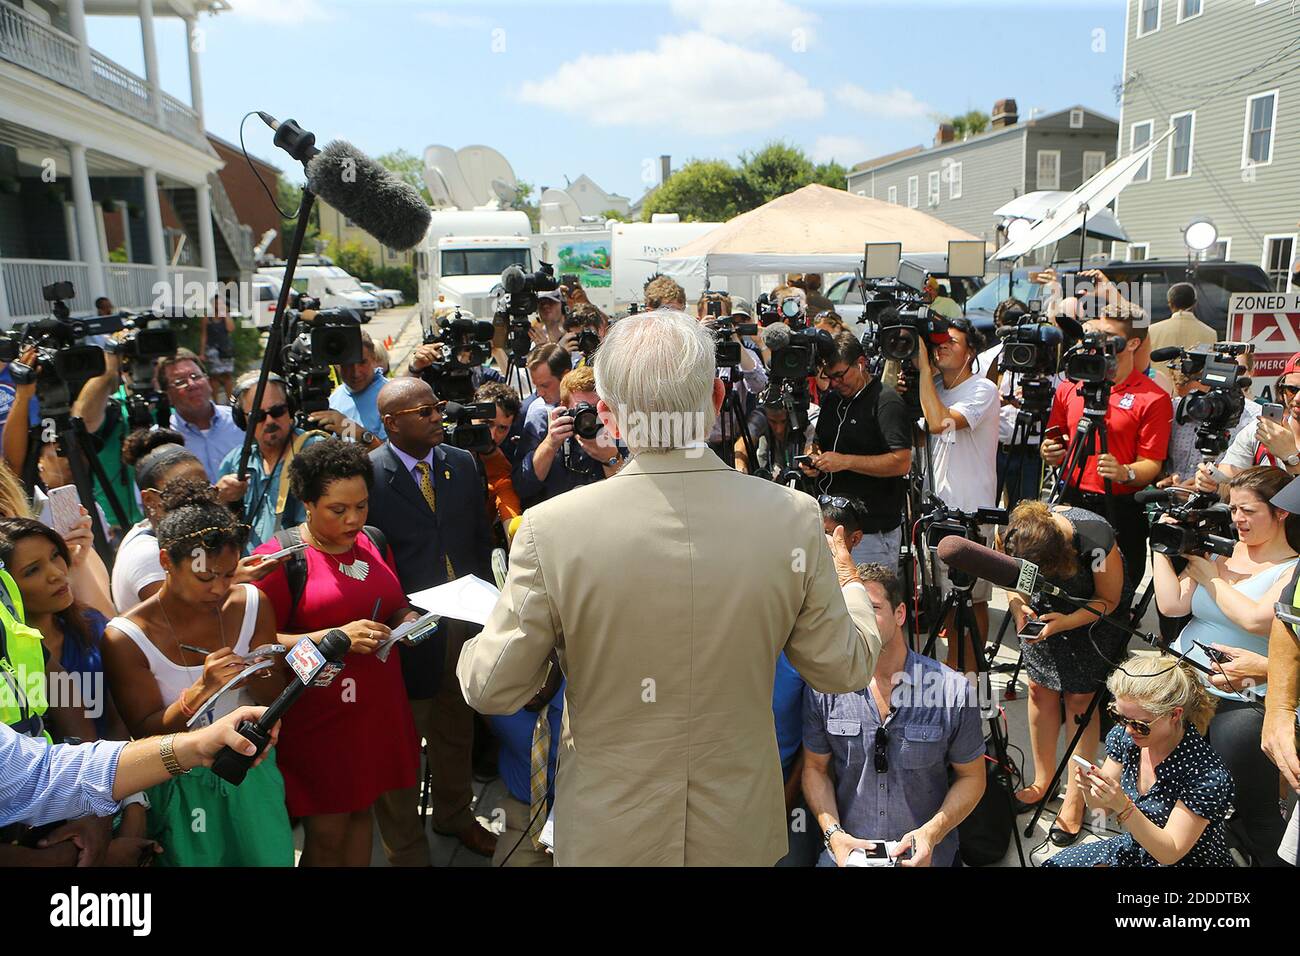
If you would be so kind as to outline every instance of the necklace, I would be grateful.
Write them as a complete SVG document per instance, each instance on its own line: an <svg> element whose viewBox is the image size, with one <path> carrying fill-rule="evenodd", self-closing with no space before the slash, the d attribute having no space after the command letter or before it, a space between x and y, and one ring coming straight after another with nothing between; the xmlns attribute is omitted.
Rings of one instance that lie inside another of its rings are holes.
<svg viewBox="0 0 1300 956"><path fill-rule="evenodd" d="M369 562L357 556L355 542L350 549L353 558L350 563L344 564L340 558L324 550L306 523L304 523L303 529L307 536L311 538L311 542L321 553L334 560L340 574L351 579L364 582L368 576L370 566Z"/></svg>
<svg viewBox="0 0 1300 956"><path fill-rule="evenodd" d="M181 660L184 661L187 650L187 645L181 644L176 631L165 608L162 591L160 590L158 603L172 636ZM224 630L224 621L220 609L217 609L216 616L218 621L221 646L226 646L226 636ZM198 654L197 648L189 652Z"/></svg>

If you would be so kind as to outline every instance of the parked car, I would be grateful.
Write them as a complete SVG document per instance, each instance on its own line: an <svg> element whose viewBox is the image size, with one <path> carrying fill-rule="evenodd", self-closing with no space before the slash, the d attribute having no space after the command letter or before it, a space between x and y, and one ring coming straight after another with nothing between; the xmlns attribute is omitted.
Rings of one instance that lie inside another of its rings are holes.
<svg viewBox="0 0 1300 956"><path fill-rule="evenodd" d="M394 300L387 290L381 289L372 283L363 281L358 283L364 290L372 295L378 302L381 308L385 309L392 308L395 304Z"/></svg>

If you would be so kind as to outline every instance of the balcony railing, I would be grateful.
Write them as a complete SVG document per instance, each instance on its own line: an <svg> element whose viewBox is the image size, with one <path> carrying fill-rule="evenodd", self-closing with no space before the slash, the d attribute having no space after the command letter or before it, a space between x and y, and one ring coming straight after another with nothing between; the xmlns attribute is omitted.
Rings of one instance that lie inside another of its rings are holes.
<svg viewBox="0 0 1300 956"><path fill-rule="evenodd" d="M165 93L161 95L161 113L155 109L149 85L146 81L94 50L90 50L90 77L83 76L80 64L80 45L76 39L56 29L9 3L0 3L0 57L82 93L126 115L160 129L193 145L203 146L205 139L197 114L187 106Z"/></svg>
<svg viewBox="0 0 1300 956"><path fill-rule="evenodd" d="M10 319L17 323L49 315L49 303L44 301L41 288L55 282L68 281L73 283L76 296L67 303L73 315L94 312L89 264L79 261L22 259L3 259L0 263ZM170 284L168 292L159 297L156 285L159 281L158 268L150 264L128 263L104 263L106 293L116 308L131 311L142 310L172 302L178 287L184 302L186 282L207 283L209 276L201 267L185 266L168 267L166 273Z"/></svg>

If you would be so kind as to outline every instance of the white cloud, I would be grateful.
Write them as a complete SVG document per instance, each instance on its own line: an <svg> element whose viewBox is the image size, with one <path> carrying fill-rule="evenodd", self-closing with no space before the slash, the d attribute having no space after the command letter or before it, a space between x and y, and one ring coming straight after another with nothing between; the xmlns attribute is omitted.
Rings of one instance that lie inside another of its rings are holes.
<svg viewBox="0 0 1300 956"><path fill-rule="evenodd" d="M846 106L877 118L908 119L923 118L935 111L929 105L919 100L909 91L897 87L884 92L870 91L854 84L843 84L835 92L836 99Z"/></svg>
<svg viewBox="0 0 1300 956"><path fill-rule="evenodd" d="M835 160L847 167L851 167L855 164L878 154L878 150L866 141L858 137L842 135L822 135L815 140L810 150L810 156L814 162L820 163Z"/></svg>
<svg viewBox="0 0 1300 956"><path fill-rule="evenodd" d="M655 50L586 55L564 64L547 77L521 85L519 95L524 102L546 106L603 126L640 126L680 130L688 133L721 135L768 128L819 117L825 111L825 97L804 78L770 54L749 50L699 32L658 38Z"/></svg>
<svg viewBox="0 0 1300 956"><path fill-rule="evenodd" d="M418 19L434 26L447 29L468 28L486 28L491 24L488 18L474 14L456 13L446 10L439 9L423 11L418 14Z"/></svg>
<svg viewBox="0 0 1300 956"><path fill-rule="evenodd" d="M812 26L820 20L819 16L782 0L671 0L672 13L679 18L692 22L702 32L740 42L757 39L785 39L810 45L816 34Z"/></svg>
<svg viewBox="0 0 1300 956"><path fill-rule="evenodd" d="M320 0L230 0L233 15L247 19L278 24L301 24L307 22L316 23L334 19L333 15Z"/></svg>

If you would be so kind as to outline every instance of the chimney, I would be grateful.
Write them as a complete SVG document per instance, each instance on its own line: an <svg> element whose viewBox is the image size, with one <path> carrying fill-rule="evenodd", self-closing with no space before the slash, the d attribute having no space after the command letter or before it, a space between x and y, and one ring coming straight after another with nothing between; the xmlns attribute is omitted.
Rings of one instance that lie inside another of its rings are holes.
<svg viewBox="0 0 1300 956"><path fill-rule="evenodd" d="M671 175L671 155L662 155L659 157L660 163L660 173L661 177L660 182L661 184L667 181Z"/></svg>
<svg viewBox="0 0 1300 956"><path fill-rule="evenodd" d="M990 129L1004 128L1016 125L1018 121L1018 111L1016 101L1012 99L1003 99L995 102L991 118Z"/></svg>
<svg viewBox="0 0 1300 956"><path fill-rule="evenodd" d="M939 146L953 142L955 139L955 130L953 124L949 122L941 122L936 131L933 146Z"/></svg>

